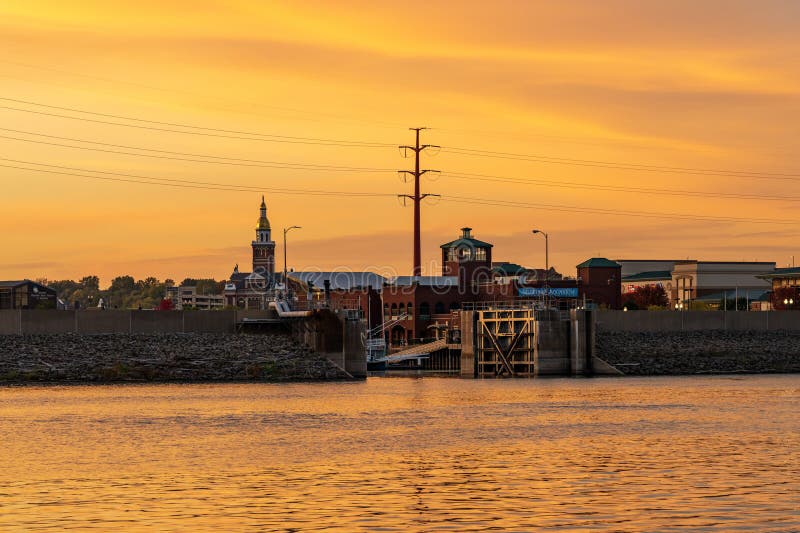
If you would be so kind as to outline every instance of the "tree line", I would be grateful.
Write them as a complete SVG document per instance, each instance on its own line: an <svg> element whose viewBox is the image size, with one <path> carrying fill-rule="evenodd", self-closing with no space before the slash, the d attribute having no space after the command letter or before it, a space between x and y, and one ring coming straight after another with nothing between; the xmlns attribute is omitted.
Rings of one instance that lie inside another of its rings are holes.
<svg viewBox="0 0 800 533"><path fill-rule="evenodd" d="M112 279L110 285L105 289L100 289L100 277L93 275L81 277L78 281L70 280L51 280L44 278L40 278L34 281L43 285L51 287L57 291L58 298L72 307L77 303L81 307L97 307L102 299L105 308L132 309L153 309L162 306L162 301L165 297L167 288L176 285L174 280L168 279L161 281L154 277L148 277L138 280L129 275L118 276ZM196 287L197 293L202 295L215 294L221 294L225 285L225 281L218 281L210 278L204 279L186 278L179 285L184 286L191 286Z"/></svg>

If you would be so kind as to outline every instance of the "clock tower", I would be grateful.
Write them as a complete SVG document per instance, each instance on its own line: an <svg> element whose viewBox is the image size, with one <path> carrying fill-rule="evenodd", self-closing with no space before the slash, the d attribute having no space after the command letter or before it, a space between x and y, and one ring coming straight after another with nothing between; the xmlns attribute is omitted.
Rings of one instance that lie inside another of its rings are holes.
<svg viewBox="0 0 800 533"><path fill-rule="evenodd" d="M256 239L252 242L253 258L253 272L261 274L268 278L274 276L275 262L275 242L271 240L271 228L266 214L267 208L263 195L260 210L260 215L256 229Z"/></svg>

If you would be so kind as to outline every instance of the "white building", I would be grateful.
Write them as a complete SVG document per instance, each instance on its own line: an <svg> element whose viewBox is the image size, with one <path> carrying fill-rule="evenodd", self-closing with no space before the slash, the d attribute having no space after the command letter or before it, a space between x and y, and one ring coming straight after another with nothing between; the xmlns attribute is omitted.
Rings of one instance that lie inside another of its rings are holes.
<svg viewBox="0 0 800 533"><path fill-rule="evenodd" d="M692 300L719 295L720 300L724 298L731 299L735 297L753 299L758 298L771 289L770 281L758 277L775 271L776 262L733 262L711 261L682 261L675 264L672 273L672 283L673 287L672 304L679 303L687 304Z"/></svg>

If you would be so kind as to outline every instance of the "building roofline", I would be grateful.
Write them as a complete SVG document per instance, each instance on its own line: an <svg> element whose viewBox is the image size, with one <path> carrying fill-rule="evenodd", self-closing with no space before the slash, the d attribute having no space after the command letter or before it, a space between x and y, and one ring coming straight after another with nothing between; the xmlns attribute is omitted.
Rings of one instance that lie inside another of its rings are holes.
<svg viewBox="0 0 800 533"><path fill-rule="evenodd" d="M677 262L677 264L691 264L695 263L702 264L756 264L761 265L765 264L770 265L774 265L777 263L774 261L716 261L694 260L682 260Z"/></svg>

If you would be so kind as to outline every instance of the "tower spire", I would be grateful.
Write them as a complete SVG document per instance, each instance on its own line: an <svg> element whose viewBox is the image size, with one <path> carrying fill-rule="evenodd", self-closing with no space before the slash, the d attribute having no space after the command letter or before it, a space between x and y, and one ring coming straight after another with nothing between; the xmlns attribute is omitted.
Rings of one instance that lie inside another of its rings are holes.
<svg viewBox="0 0 800 533"><path fill-rule="evenodd" d="M262 201L260 207L260 214L256 229L256 239L252 242L253 254L253 272L265 273L271 276L274 274L274 250L275 244L271 238L271 228L270 223L267 217L267 209L264 195L262 195Z"/></svg>

